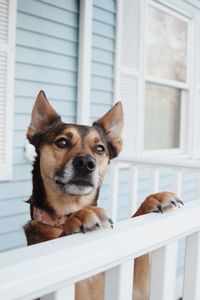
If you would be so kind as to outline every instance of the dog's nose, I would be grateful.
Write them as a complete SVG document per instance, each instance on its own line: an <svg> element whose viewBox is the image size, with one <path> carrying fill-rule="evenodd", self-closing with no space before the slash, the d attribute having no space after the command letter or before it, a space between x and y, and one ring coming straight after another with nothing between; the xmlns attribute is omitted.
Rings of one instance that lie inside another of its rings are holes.
<svg viewBox="0 0 200 300"><path fill-rule="evenodd" d="M73 163L74 168L79 172L83 173L87 174L85 173L90 173L94 171L96 167L96 163L94 159L92 157L86 156L76 156L78 157L74 158Z"/></svg>

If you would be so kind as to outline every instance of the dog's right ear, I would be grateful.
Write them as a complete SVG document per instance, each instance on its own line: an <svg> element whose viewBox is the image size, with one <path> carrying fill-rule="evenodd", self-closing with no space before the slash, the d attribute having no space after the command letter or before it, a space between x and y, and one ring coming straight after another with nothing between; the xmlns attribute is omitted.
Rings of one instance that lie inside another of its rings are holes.
<svg viewBox="0 0 200 300"><path fill-rule="evenodd" d="M38 95L32 111L32 115L31 122L28 129L27 134L27 139L28 139L30 143L34 145L34 137L35 135L39 135L45 132L52 124L61 122L61 117L60 117L49 103L44 92L40 91Z"/></svg>

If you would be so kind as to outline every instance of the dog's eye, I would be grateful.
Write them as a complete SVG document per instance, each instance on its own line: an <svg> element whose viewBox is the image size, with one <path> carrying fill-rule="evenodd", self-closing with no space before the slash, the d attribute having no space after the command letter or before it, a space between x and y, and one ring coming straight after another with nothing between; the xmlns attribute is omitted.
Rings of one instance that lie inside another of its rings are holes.
<svg viewBox="0 0 200 300"><path fill-rule="evenodd" d="M102 145L97 145L95 149L97 153L101 154L104 153L105 149L106 148Z"/></svg>
<svg viewBox="0 0 200 300"><path fill-rule="evenodd" d="M59 138L59 139L55 141L55 144L57 147L62 149L68 147L70 143L69 140L63 137L61 138Z"/></svg>

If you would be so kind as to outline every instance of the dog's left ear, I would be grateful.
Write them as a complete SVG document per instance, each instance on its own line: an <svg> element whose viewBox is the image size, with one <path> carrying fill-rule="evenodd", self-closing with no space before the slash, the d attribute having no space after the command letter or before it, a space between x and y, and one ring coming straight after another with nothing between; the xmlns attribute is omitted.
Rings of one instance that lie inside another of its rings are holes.
<svg viewBox="0 0 200 300"><path fill-rule="evenodd" d="M102 117L100 119L93 123L93 126L97 126L102 128L105 135L107 141L111 159L117 156L121 150L122 148L122 133L124 121L122 104L123 103L119 102Z"/></svg>

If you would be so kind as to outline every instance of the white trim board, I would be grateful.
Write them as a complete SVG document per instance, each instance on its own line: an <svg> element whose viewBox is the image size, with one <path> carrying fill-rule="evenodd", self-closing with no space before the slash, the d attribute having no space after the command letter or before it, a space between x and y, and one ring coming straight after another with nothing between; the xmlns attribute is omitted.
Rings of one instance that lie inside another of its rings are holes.
<svg viewBox="0 0 200 300"><path fill-rule="evenodd" d="M77 123L86 125L90 125L90 99L91 77L91 63L92 57L91 59L92 43L92 29L93 7L93 0L80 0L80 8L79 31L79 41L78 64L78 78L77 101Z"/></svg>

